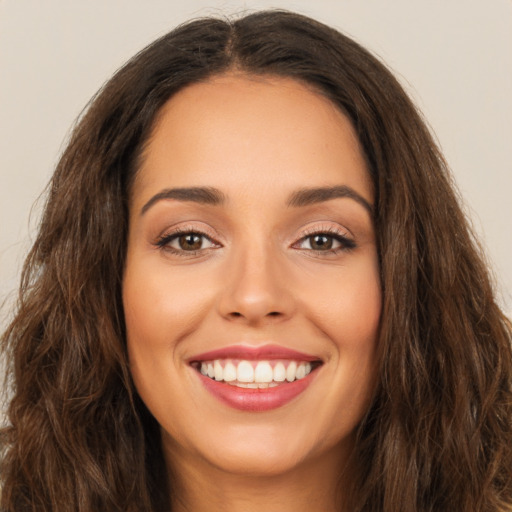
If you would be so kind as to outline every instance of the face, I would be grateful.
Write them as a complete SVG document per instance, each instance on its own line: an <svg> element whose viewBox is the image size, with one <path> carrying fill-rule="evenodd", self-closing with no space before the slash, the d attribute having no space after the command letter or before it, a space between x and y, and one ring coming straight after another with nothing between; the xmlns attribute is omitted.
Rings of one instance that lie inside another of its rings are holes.
<svg viewBox="0 0 512 512"><path fill-rule="evenodd" d="M148 144L131 195L128 249L123 288L129 360L137 391L161 426L165 455L176 464L205 465L234 473L275 474L334 455L338 460L351 446L354 429L365 413L374 384L377 334L381 307L381 294L375 236L371 213L373 193L361 148L350 122L331 102L299 83L286 79L226 75L187 87L170 99L162 110Z"/></svg>

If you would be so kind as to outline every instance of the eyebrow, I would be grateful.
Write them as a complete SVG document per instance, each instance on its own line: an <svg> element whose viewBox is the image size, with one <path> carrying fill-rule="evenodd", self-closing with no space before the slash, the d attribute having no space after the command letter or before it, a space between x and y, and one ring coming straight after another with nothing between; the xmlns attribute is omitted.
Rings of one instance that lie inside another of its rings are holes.
<svg viewBox="0 0 512 512"><path fill-rule="evenodd" d="M187 187L185 188L175 188L163 190L150 198L143 206L140 213L142 215L147 212L147 210L157 202L163 200L172 199L180 201L187 201L209 205L220 205L224 203L226 199L223 193L218 189L211 187Z"/></svg>
<svg viewBox="0 0 512 512"><path fill-rule="evenodd" d="M361 205L373 216L373 206L363 197L353 189L345 185L338 186L309 188L305 188L294 191L290 196L287 202L287 207L302 207L327 201L338 198L349 198L354 200ZM144 205L141 210L140 215L144 214L156 203L162 200L169 200L188 201L208 205L217 206L226 203L226 196L218 189L211 187L186 187L180 188L165 189L151 197Z"/></svg>
<svg viewBox="0 0 512 512"><path fill-rule="evenodd" d="M373 216L373 206L362 196L352 188L345 185L341 185L337 186L312 188L306 188L295 191L290 197L287 204L291 207L301 207L319 203L338 198L348 198L352 199L361 205Z"/></svg>

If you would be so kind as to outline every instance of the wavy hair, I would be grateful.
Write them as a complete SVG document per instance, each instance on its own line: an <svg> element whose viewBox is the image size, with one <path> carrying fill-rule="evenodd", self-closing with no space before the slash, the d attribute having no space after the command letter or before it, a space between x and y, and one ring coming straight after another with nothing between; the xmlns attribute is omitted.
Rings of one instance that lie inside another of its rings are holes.
<svg viewBox="0 0 512 512"><path fill-rule="evenodd" d="M51 181L37 239L24 265L16 314L1 340L8 357L12 395L8 412L9 425L1 432L1 512L169 511L172 489L160 448L159 428L134 390L127 360L121 293L127 236L127 200L140 157L161 107L172 95L188 85L234 69L253 75L283 76L309 84L332 101L351 120L364 149L376 193L375 219L383 294L378 383L370 409L358 427L349 510L356 512L501 512L512 509L512 377L511 326L496 304L486 265L462 211L444 160L419 114L393 75L363 47L335 30L303 16L283 11L262 11L233 20L206 18L184 24L147 47L117 72L98 93L79 120Z"/></svg>

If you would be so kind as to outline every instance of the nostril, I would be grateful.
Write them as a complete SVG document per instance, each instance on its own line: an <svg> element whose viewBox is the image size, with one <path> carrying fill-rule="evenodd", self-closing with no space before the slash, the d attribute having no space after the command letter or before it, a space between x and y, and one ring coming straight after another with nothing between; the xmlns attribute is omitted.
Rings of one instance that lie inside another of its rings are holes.
<svg viewBox="0 0 512 512"><path fill-rule="evenodd" d="M234 311L236 312L230 312L230 316L234 318L239 318L244 316L242 313ZM271 311L273 312L269 312L266 316L275 317L281 316L281 313L277 311Z"/></svg>

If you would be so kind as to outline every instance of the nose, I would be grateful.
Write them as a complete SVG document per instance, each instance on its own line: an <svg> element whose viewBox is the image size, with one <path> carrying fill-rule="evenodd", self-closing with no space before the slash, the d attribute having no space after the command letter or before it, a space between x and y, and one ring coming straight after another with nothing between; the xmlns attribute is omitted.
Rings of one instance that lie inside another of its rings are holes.
<svg viewBox="0 0 512 512"><path fill-rule="evenodd" d="M276 255L270 248L254 247L246 249L233 256L227 266L226 280L221 292L218 303L219 312L224 318L253 326L264 324L281 322L291 317L295 308L293 297L290 291L290 284L285 262L282 255Z"/></svg>

